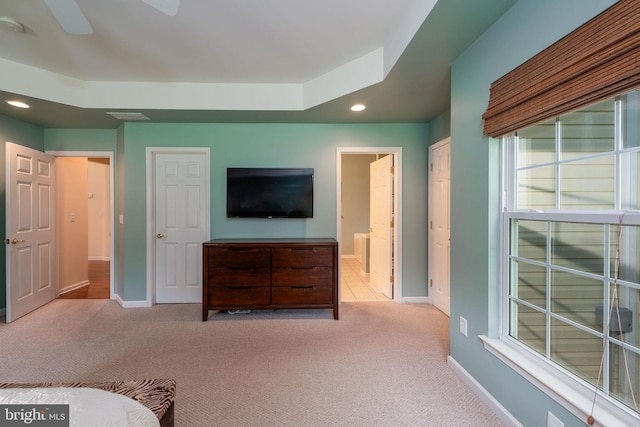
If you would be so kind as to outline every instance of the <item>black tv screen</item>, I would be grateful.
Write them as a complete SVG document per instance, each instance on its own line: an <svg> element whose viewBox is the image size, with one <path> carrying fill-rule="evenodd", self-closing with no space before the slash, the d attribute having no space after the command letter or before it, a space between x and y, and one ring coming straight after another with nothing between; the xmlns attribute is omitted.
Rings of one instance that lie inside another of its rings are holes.
<svg viewBox="0 0 640 427"><path fill-rule="evenodd" d="M227 168L227 218L313 218L313 168Z"/></svg>

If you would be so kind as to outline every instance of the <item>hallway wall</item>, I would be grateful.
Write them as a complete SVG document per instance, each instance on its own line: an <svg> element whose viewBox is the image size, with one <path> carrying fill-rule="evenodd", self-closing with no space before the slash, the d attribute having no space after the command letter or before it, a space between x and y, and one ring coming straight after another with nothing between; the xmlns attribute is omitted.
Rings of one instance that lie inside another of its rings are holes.
<svg viewBox="0 0 640 427"><path fill-rule="evenodd" d="M109 184L110 184L110 167L108 158L88 158L88 220L89 224L88 237L88 260L110 261L110 225L111 221Z"/></svg>
<svg viewBox="0 0 640 427"><path fill-rule="evenodd" d="M88 283L88 209L87 196L88 192L87 167L87 158L58 157L56 161L57 169L57 221L58 227L59 289L62 293L67 289Z"/></svg>

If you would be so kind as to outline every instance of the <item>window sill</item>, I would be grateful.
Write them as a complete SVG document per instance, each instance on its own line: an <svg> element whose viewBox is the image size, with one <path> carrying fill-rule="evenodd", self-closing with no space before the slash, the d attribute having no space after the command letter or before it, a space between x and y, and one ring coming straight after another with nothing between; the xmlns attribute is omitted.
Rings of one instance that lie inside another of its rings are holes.
<svg viewBox="0 0 640 427"><path fill-rule="evenodd" d="M594 391L593 387L544 360L537 355L506 339L492 339L480 334L479 338L483 341L485 349L490 352L549 396L578 418L586 422L587 418L591 412L594 396ZM628 408L611 400L599 391L593 411L593 416L596 421L595 425L609 426L640 425L640 417Z"/></svg>

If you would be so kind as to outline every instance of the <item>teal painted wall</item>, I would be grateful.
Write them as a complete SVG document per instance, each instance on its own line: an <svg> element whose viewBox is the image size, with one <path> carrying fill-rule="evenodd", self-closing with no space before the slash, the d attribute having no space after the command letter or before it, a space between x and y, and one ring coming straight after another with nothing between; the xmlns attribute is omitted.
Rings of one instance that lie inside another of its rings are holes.
<svg viewBox="0 0 640 427"><path fill-rule="evenodd" d="M146 299L146 221L145 202L146 180L146 147L209 147L211 159L211 237L336 237L336 160L338 147L402 147L404 172L403 179L403 293L404 297L427 295L426 262L426 189L427 183L426 168L428 124L335 125L325 124L164 124L126 123L123 130L124 194L124 299L132 301ZM226 219L226 167L254 167L311 167L315 169L314 218L306 220L262 219Z"/></svg>
<svg viewBox="0 0 640 427"><path fill-rule="evenodd" d="M42 128L17 120L4 116L0 115L0 140L1 144L0 155L0 240L7 238L6 233L6 217L5 213L6 197L6 142L11 142L31 148L42 151L44 146ZM6 246L3 242L0 246L0 308L6 307Z"/></svg>
<svg viewBox="0 0 640 427"><path fill-rule="evenodd" d="M483 135L481 114L486 110L491 83L601 12L616 1L610 0L594 0L586 2L581 0L520 0L515 5L452 64L451 135L452 145L451 208L451 340L451 356L520 421L526 426L546 425L547 410L550 410L564 422L566 427L584 425L584 420L577 419L486 351L477 336L481 334L497 337L499 321L499 166L499 145L497 140L489 139ZM468 322L468 338L459 333L459 316L465 317Z"/></svg>
<svg viewBox="0 0 640 427"><path fill-rule="evenodd" d="M87 131L68 129L47 129L45 149L74 151L91 150L116 152L116 248L117 274L116 293L126 301L140 301L146 299L146 147L210 147L211 153L211 237L336 237L336 159L338 147L402 147L404 172L403 241L403 297L427 296L426 262L427 156L428 124L338 125L318 124L171 124L127 123L115 131ZM315 211L313 220L259 220L226 218L226 168L239 166L310 167L315 169ZM117 217L122 214L125 218L124 225L117 224Z"/></svg>
<svg viewBox="0 0 640 427"><path fill-rule="evenodd" d="M451 136L451 109L446 109L448 110L440 115L429 122L430 131L429 138L429 145L432 145L446 138Z"/></svg>
<svg viewBox="0 0 640 427"><path fill-rule="evenodd" d="M115 153L115 201L116 293L125 301L140 301L146 299L146 147L209 147L211 151L211 223L212 237L269 237L276 236L303 237L336 236L336 160L338 147L402 147L404 172L403 179L403 297L427 296L426 247L426 190L427 184L426 165L429 128L428 124L331 125L327 124L164 124L128 123L115 130L43 129L0 116L0 136L43 151L110 151ZM313 167L315 171L315 211L313 220L251 220L227 219L225 211L225 168L234 166ZM2 213L4 217L4 181L2 181ZM124 215L124 225L117 223L118 215Z"/></svg>
<svg viewBox="0 0 640 427"><path fill-rule="evenodd" d="M113 129L44 129L44 146L46 151L87 151L116 152L116 140L117 130Z"/></svg>

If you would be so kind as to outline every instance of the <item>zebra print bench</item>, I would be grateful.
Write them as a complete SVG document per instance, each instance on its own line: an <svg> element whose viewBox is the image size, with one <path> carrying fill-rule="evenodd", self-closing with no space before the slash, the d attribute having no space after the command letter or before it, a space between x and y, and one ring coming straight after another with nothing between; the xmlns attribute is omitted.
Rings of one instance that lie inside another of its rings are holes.
<svg viewBox="0 0 640 427"><path fill-rule="evenodd" d="M161 427L174 427L174 404L176 385L175 381L171 379L150 379L148 380L125 380L109 382L83 382L61 383L33 383L29 384L21 383L0 383L0 389L15 388L56 387L86 387L99 389L126 396L135 400L149 409L156 415L160 423Z"/></svg>

